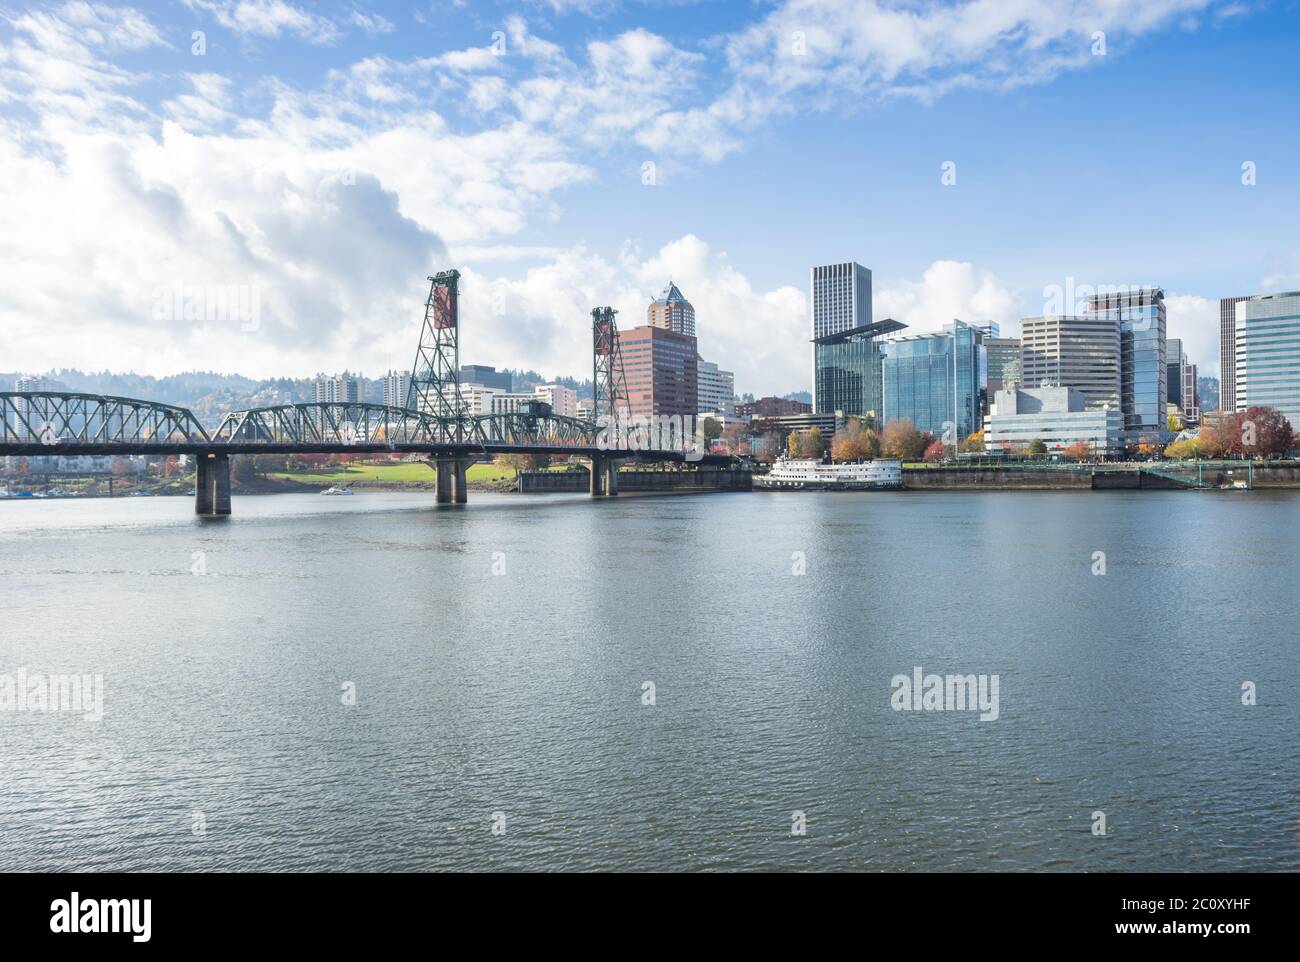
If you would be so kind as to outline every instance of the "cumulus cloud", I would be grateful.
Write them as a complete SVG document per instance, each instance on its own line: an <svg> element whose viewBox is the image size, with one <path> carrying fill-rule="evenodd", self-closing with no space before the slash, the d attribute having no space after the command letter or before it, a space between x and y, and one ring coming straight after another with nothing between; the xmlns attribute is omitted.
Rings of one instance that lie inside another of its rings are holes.
<svg viewBox="0 0 1300 962"><path fill-rule="evenodd" d="M977 270L971 263L946 260L932 262L919 281L897 280L878 285L873 296L873 317L878 320L890 317L910 326L906 334L936 332L955 318L974 324L990 320L997 321L1004 336L1014 336L1018 328L1021 311L1021 296L1001 283L991 272Z"/></svg>

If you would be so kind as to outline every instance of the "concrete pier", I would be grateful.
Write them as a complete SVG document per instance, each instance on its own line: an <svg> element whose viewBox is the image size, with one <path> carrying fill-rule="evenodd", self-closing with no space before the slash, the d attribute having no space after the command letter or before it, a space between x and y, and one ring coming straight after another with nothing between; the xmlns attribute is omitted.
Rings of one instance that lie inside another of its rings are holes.
<svg viewBox="0 0 1300 962"><path fill-rule="evenodd" d="M231 512L230 485L230 468L228 454L203 453L196 458L197 468L195 490L195 510L197 515L213 517L218 516L229 516Z"/></svg>
<svg viewBox="0 0 1300 962"><path fill-rule="evenodd" d="M466 504L468 499L467 484L467 471L471 461L465 457L454 460L454 502L458 504Z"/></svg>
<svg viewBox="0 0 1300 962"><path fill-rule="evenodd" d="M435 462L436 480L436 493L435 500L436 504L448 504L453 503L453 476L454 470L453 463L455 459L447 458L436 458Z"/></svg>

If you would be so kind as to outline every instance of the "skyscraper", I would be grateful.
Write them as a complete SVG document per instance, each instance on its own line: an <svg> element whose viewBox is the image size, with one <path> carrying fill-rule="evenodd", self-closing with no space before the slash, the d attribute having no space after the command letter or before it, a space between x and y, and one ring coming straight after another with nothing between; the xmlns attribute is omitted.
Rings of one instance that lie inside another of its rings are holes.
<svg viewBox="0 0 1300 962"><path fill-rule="evenodd" d="M1182 348L1182 340L1177 338L1168 338L1166 343L1167 403L1176 405L1182 410L1182 396L1187 360Z"/></svg>
<svg viewBox="0 0 1300 962"><path fill-rule="evenodd" d="M981 381L984 332L957 320L942 332L902 337L885 342L882 370L883 422L907 419L919 430L929 432L949 443L959 442L978 430L981 424L984 386Z"/></svg>
<svg viewBox="0 0 1300 962"><path fill-rule="evenodd" d="M1233 411L1235 402L1235 375L1236 353L1235 339L1236 317L1236 304L1248 298L1244 296L1237 296L1220 299L1220 401L1218 407L1220 411Z"/></svg>
<svg viewBox="0 0 1300 962"><path fill-rule="evenodd" d="M1086 406L1092 409L1120 406L1120 325L1117 319L1100 316L1048 316L1021 319L1020 376L1022 386L1027 389L1043 387L1072 387L1083 393Z"/></svg>
<svg viewBox="0 0 1300 962"><path fill-rule="evenodd" d="M834 390L834 382L819 377L818 372L823 365L819 362L819 352L827 345L840 342L822 341L830 336L856 330L865 332L872 325L872 276L870 270L853 261L810 268L810 302L811 336L813 344L813 378L814 410L819 413L847 410L838 396L821 397L818 382L824 382L828 390Z"/></svg>
<svg viewBox="0 0 1300 962"><path fill-rule="evenodd" d="M663 415L698 415L698 358L696 338L659 327L647 325L620 332L620 341L631 415L635 418Z"/></svg>
<svg viewBox="0 0 1300 962"><path fill-rule="evenodd" d="M986 377L987 397L991 400L998 391L1017 388L1021 383L1021 362L1020 358L1021 344L1020 338L1003 338L995 334L986 336L984 342L987 354L987 373Z"/></svg>
<svg viewBox="0 0 1300 962"><path fill-rule="evenodd" d="M658 297L647 306L647 325L688 336L696 337L695 315L694 308L671 280Z"/></svg>
<svg viewBox="0 0 1300 962"><path fill-rule="evenodd" d="M879 322L852 328L822 336L814 341L814 382L816 403L815 414L832 414L838 411L846 415L871 416L880 421L883 417L882 378L883 351L881 337L905 329L906 325L892 319L885 319Z"/></svg>
<svg viewBox="0 0 1300 962"><path fill-rule="evenodd" d="M410 372L390 370L383 377L382 397L384 405L395 407L405 407L410 384Z"/></svg>
<svg viewBox="0 0 1300 962"><path fill-rule="evenodd" d="M1300 427L1300 291L1241 298L1235 304L1235 410L1242 410L1254 406L1276 407L1294 427Z"/></svg>
<svg viewBox="0 0 1300 962"><path fill-rule="evenodd" d="M1156 288L1142 288L1092 295L1088 300L1088 315L1118 321L1120 325L1120 400L1125 419L1125 431L1131 441L1158 441L1167 429L1166 311L1163 290Z"/></svg>

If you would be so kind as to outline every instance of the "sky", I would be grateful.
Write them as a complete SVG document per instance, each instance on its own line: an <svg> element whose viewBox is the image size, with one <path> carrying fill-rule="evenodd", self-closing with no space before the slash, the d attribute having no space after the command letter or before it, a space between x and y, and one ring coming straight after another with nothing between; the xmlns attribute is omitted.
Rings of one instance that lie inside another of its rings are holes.
<svg viewBox="0 0 1300 962"><path fill-rule="evenodd" d="M646 303L672 279L695 306L701 356L735 372L738 393L776 394L809 389L809 267L854 259L874 271L874 313L927 332L955 318L997 321L1010 334L1062 289L1141 284L1165 289L1170 330L1205 374L1217 374L1218 297L1300 289L1299 0L774 0L770 2L575 0L383 3L370 0L183 0L129 4L0 0L0 369L37 373L64 367L154 375L204 369L260 377L411 368L430 273L455 267L462 273L461 361L590 377L590 309L612 304L624 327L644 323Z"/></svg>

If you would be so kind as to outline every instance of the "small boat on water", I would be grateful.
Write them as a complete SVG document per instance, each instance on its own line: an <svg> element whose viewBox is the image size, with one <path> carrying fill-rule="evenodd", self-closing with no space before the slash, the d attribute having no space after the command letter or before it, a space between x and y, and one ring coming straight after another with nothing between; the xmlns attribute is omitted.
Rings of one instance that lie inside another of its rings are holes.
<svg viewBox="0 0 1300 962"><path fill-rule="evenodd" d="M766 475L755 476L752 483L755 488L774 490L885 490L902 488L901 461L887 459L845 463L827 463L814 459L796 459L780 456Z"/></svg>
<svg viewBox="0 0 1300 962"><path fill-rule="evenodd" d="M350 486L340 486L334 485L320 492L321 495L332 496L350 496L354 493Z"/></svg>

